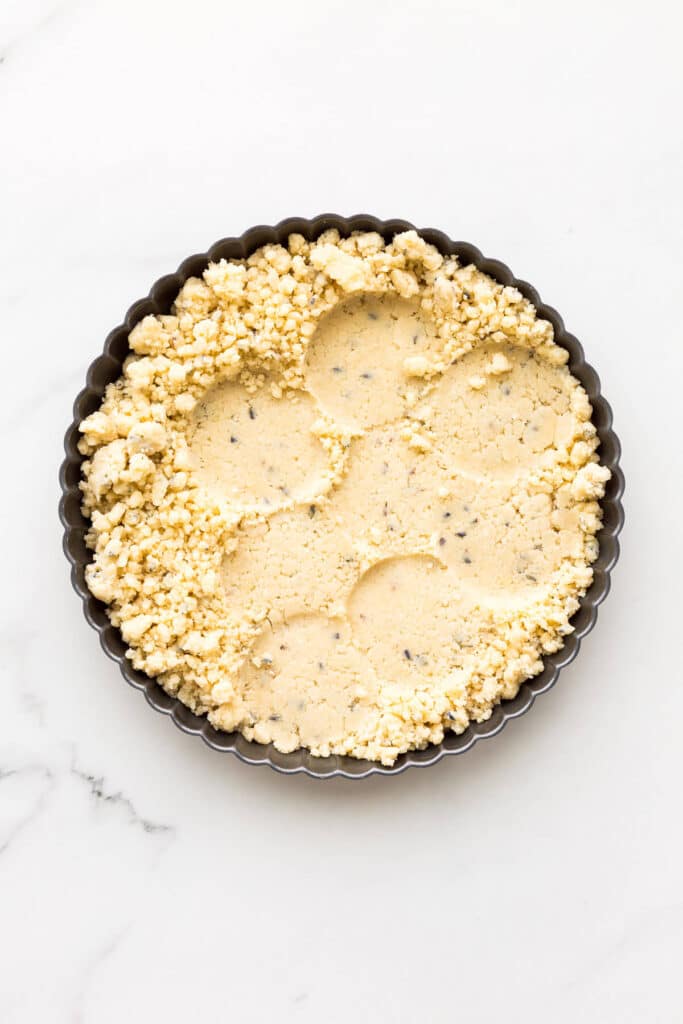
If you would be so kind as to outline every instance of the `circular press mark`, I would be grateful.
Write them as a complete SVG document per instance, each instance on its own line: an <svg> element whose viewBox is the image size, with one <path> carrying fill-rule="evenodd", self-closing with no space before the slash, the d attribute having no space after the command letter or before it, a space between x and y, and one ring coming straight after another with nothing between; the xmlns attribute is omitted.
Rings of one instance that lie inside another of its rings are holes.
<svg viewBox="0 0 683 1024"><path fill-rule="evenodd" d="M428 360L439 360L440 346L433 327L422 315L419 302L388 296L366 294L340 303L322 318L313 337L306 356L306 383L325 411L344 426L359 429L386 423L402 415L406 409L406 396L410 389L418 393L424 390L424 380L409 375L405 361L422 357Z"/></svg>
<svg viewBox="0 0 683 1024"><path fill-rule="evenodd" d="M436 537L435 551L440 561L456 575L477 603L498 608L507 604L511 609L552 582L553 577L566 559L583 557L583 534L580 528L578 511L562 513L557 528L552 521L555 511L552 498L544 493L528 493L522 489L514 490L509 482L459 477L450 481L448 494L433 511L432 528Z"/></svg>
<svg viewBox="0 0 683 1024"><path fill-rule="evenodd" d="M356 645L365 653L378 674L384 679L410 689L444 678L448 672L460 666L466 648L478 631L479 622L471 603L459 585L458 577L443 567L435 558L414 555L387 559L373 566L359 581L348 602L348 615Z"/></svg>
<svg viewBox="0 0 683 1024"><path fill-rule="evenodd" d="M256 640L249 657L240 669L237 684L241 699L251 719L259 724L261 735L279 743L281 749L293 749L301 743L314 746L341 742L350 734L360 730L374 711L377 688L370 665L352 643L350 627L345 620L312 614L297 616L272 628L268 625Z"/></svg>
<svg viewBox="0 0 683 1024"><path fill-rule="evenodd" d="M502 478L516 478L530 469L552 463L557 457L555 443L571 436L578 422L570 409L571 376L565 366L552 366L529 351L510 345L484 347L470 353L455 362L437 383L428 401L433 411L431 424L436 450L445 469L460 468L475 475Z"/></svg>
<svg viewBox="0 0 683 1024"><path fill-rule="evenodd" d="M196 480L214 500L231 503L242 507L254 507L267 513L295 500L301 500L318 491L327 466L325 450L310 429L319 414L309 394L298 391L286 393L280 398L273 397L267 384L253 395L240 384L229 382L213 387L196 406L190 433L190 444Z"/></svg>
<svg viewBox="0 0 683 1024"><path fill-rule="evenodd" d="M236 550L225 557L222 568L223 584L228 607L240 617L245 614L257 618L266 615L274 622L304 612L333 611L337 603L342 602L355 581L358 571L352 543L346 534L339 529L326 510L314 504L274 513L268 521L243 527L238 532Z"/></svg>

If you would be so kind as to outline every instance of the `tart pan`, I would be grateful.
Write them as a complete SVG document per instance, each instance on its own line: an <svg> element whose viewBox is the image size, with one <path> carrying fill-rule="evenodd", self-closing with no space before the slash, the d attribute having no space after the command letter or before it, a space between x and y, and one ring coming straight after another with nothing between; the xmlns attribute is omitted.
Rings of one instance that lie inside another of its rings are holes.
<svg viewBox="0 0 683 1024"><path fill-rule="evenodd" d="M176 698L168 695L154 679L133 669L125 654L126 646L118 629L110 623L104 604L92 596L85 582L85 566L93 559L83 540L89 526L81 511L80 479L83 456L78 452L79 422L99 407L106 386L120 376L125 358L129 355L128 334L148 314L167 314L184 281L193 276L200 276L211 260L245 258L267 243L286 243L290 233L299 233L311 242L327 229L336 228L343 237L355 231L376 231L388 241L396 234L415 227L403 220L382 221L370 215L343 217L327 213L313 219L289 218L274 226L255 226L240 236L219 240L206 252L185 259L176 272L158 279L147 297L132 304L122 324L113 329L105 341L103 351L88 368L85 387L74 400L72 422L65 435L65 456L59 475L62 493L58 511L64 528L63 547L71 566L71 583L82 601L85 618L98 633L102 649L118 664L126 682L143 693L151 707L164 714L182 731L199 737L214 750L233 754L250 765L266 765L283 774L303 773L315 778L343 777L356 780L373 775L397 775L412 766L429 766L449 755L466 753L480 739L495 736L511 720L527 712L537 697L555 685L561 669L576 658L582 640L595 625L599 605L609 593L611 571L619 555L618 535L625 521L621 501L624 482L619 464L620 444L612 428L612 410L601 393L598 373L585 361L582 345L566 330L558 312L543 303L533 286L515 278L507 266L498 260L485 258L473 244L453 240L437 229L417 229L420 235L445 255L456 255L462 265L471 263L503 285L514 285L535 307L539 316L553 323L555 341L569 352L568 369L583 384L593 408L593 419L600 441L600 461L612 471L602 503L604 522L598 535L599 555L593 566L594 580L571 621L574 630L559 651L543 658L543 672L522 684L515 698L498 703L487 722L471 724L460 736L449 732L441 743L402 754L391 767L346 756L315 757L303 749L284 754L272 747L246 740L239 732L228 733L215 730L205 717L197 716Z"/></svg>

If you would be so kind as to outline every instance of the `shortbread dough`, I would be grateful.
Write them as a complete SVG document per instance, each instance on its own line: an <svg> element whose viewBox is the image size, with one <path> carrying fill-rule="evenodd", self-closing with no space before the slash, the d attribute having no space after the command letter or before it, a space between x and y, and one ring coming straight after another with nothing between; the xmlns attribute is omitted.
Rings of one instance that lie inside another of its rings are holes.
<svg viewBox="0 0 683 1024"><path fill-rule="evenodd" d="M215 726L287 752L303 746L316 755L345 754L392 764L403 750L422 748L489 716L494 706L542 668L542 655L561 648L580 598L591 582L607 470L600 465L588 396L566 367L567 353L554 343L552 328L517 291L441 254L411 230L388 243L372 232L343 239L330 230L312 244L293 234L286 247L269 244L244 261L220 261L184 285L169 316L147 317L130 333L131 356L97 411L82 421L83 510L90 519L88 585L123 634L131 662Z"/></svg>

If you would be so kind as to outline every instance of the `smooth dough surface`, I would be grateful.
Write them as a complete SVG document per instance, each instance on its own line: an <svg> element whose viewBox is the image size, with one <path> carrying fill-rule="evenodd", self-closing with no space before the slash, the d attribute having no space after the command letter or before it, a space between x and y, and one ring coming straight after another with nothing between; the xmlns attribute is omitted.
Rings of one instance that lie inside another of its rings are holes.
<svg viewBox="0 0 683 1024"><path fill-rule="evenodd" d="M288 247L267 246L245 261L215 264L183 287L170 317L148 317L130 335L135 355L98 410L83 423L84 509L92 520L88 584L121 629L132 662L220 729L240 729L247 738L288 752L303 746L318 755L345 754L393 763L399 754L486 719L497 702L514 695L523 680L541 670L543 654L561 647L580 598L590 583L607 471L598 463L590 406L546 323L520 294L440 254L411 231L388 243L370 233L343 240L330 231L314 244L292 235Z"/></svg>
<svg viewBox="0 0 683 1024"><path fill-rule="evenodd" d="M306 362L306 383L322 409L340 422L351 427L368 428L396 419L406 410L410 391L425 389L421 379L410 375L411 366L422 369L423 361L438 360L439 350L433 327L423 316L419 303L391 296L363 295L342 302L322 319L308 350Z"/></svg>
<svg viewBox="0 0 683 1024"><path fill-rule="evenodd" d="M197 482L219 501L260 508L276 509L288 503L288 499L302 500L320 490L320 480L327 465L323 447L310 430L318 415L315 404L306 393L294 392L274 398L268 388L263 387L254 395L238 384L227 383L210 390L195 408L194 423L190 433L190 445Z"/></svg>

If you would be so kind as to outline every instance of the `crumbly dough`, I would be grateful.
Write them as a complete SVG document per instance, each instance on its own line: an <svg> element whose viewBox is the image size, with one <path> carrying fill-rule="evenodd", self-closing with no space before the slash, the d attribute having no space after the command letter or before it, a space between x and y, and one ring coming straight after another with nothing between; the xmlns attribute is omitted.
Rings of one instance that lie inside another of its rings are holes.
<svg viewBox="0 0 683 1024"><path fill-rule="evenodd" d="M287 248L268 244L244 261L221 261L185 283L169 316L147 317L130 333L132 354L98 410L82 421L83 510L90 519L88 585L123 634L130 662L215 725L286 752L303 746L316 755L345 754L392 763L402 751L422 747L489 717L494 706L542 668L541 657L561 647L580 599L591 582L607 470L599 464L588 396L566 367L567 353L554 343L552 327L519 292L441 254L411 230L386 243L374 232L343 238L330 230L313 243L291 234Z"/></svg>

